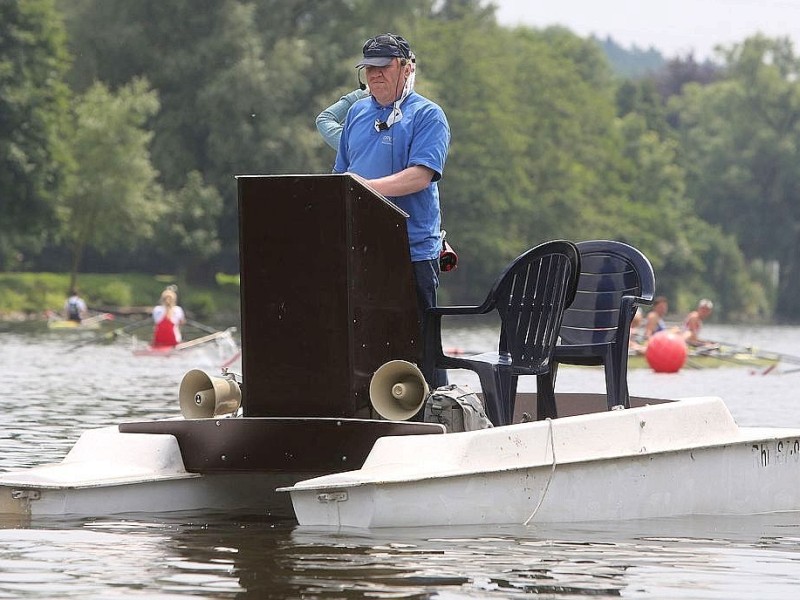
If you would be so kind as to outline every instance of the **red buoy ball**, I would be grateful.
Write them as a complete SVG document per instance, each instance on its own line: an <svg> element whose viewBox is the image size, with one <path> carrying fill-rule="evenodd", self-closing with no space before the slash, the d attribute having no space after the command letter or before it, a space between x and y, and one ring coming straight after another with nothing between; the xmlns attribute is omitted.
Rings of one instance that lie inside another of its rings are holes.
<svg viewBox="0 0 800 600"><path fill-rule="evenodd" d="M658 373L674 373L680 370L686 360L688 352L686 344L682 336L675 333L665 331L661 331L653 335L647 345L645 356L648 363L653 370Z"/></svg>

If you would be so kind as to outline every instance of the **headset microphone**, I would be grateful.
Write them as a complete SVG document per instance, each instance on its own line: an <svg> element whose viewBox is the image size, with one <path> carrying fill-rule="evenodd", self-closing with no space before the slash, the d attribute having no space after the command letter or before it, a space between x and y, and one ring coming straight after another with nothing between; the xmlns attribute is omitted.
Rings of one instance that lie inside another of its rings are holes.
<svg viewBox="0 0 800 600"><path fill-rule="evenodd" d="M361 69L357 69L357 76L360 90L365 91L367 87L365 83L361 80Z"/></svg>

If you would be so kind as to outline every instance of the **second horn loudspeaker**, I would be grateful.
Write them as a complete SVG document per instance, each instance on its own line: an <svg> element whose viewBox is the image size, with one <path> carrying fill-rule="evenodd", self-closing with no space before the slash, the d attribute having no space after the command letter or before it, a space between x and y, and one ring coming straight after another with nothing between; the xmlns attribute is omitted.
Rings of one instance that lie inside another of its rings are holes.
<svg viewBox="0 0 800 600"><path fill-rule="evenodd" d="M182 415L187 419L209 418L235 412L241 404L241 391L237 383L229 377L212 377L200 369L193 369L184 376L181 382L179 390L179 399Z"/></svg>
<svg viewBox="0 0 800 600"><path fill-rule="evenodd" d="M401 360L394 360L384 364L376 371L371 380L369 391L371 403L377 412L387 420L406 420L415 415L424 404L429 394L429 388L422 373L417 366L409 362Z"/></svg>

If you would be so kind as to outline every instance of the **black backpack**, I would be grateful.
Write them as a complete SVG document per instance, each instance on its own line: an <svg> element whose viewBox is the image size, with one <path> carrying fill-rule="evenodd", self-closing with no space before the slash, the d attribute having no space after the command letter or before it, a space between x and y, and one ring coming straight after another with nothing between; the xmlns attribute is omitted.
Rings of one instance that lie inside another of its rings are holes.
<svg viewBox="0 0 800 600"><path fill-rule="evenodd" d="M67 319L75 321L80 321L81 319L79 303L76 299L71 299L68 301L67 314Z"/></svg>

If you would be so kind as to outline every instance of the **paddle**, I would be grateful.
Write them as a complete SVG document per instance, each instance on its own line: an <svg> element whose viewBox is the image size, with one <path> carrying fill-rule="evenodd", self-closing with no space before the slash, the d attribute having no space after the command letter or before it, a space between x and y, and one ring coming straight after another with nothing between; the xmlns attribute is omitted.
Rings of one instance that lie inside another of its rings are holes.
<svg viewBox="0 0 800 600"><path fill-rule="evenodd" d="M71 351L89 344L96 343L102 340L112 339L120 335L142 326L148 323L152 323L151 317L147 317L136 321L127 325L96 336L78 343L72 346Z"/></svg>
<svg viewBox="0 0 800 600"><path fill-rule="evenodd" d="M701 357L707 357L724 362L726 361L735 363L741 365L745 365L749 364L755 366L767 360L772 361L775 359L758 356L751 351L747 350L732 348L728 348L722 345L716 344L712 346L702 347L690 347L690 356Z"/></svg>
<svg viewBox="0 0 800 600"><path fill-rule="evenodd" d="M197 346L230 334L236 328L231 328L224 331L215 331L205 336L177 344L173 349L177 351Z"/></svg>
<svg viewBox="0 0 800 600"><path fill-rule="evenodd" d="M751 347L743 346L719 341L711 343L717 344L721 347L727 347L735 351L751 354L754 358L759 358L763 360L771 360L793 364L800 365L800 356L796 356L783 353L768 351L758 351ZM762 375L767 375L775 369L776 365L774 364L766 367L759 373ZM781 371L785 374L792 373L800 371L800 369L794 369L787 371Z"/></svg>
<svg viewBox="0 0 800 600"><path fill-rule="evenodd" d="M113 314L104 312L81 320L81 325L91 325L99 322L105 320L113 320L114 318Z"/></svg>
<svg viewBox="0 0 800 600"><path fill-rule="evenodd" d="M703 369L703 367L692 360L690 356L686 358L685 366L690 369L699 370Z"/></svg>
<svg viewBox="0 0 800 600"><path fill-rule="evenodd" d="M777 360L800 365L800 356L796 356L783 353L775 352L766 350L762 351L758 351L752 347L742 346L721 341L712 343L718 344L722 347L726 347L745 353L749 353L760 358L770 360Z"/></svg>

